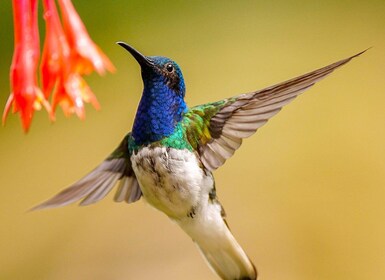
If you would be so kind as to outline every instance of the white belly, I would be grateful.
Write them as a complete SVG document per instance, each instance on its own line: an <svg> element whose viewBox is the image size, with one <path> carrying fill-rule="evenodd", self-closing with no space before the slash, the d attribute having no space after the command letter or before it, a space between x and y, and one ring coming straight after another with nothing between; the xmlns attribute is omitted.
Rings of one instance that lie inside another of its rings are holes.
<svg viewBox="0 0 385 280"><path fill-rule="evenodd" d="M202 203L206 204L209 198L209 194L213 187L213 179L210 172L204 172L201 168L195 154L187 150L180 150L162 147L144 147L135 154L132 155L131 159L136 177L140 185L144 198L153 206L166 214L171 218L179 220L193 214Z"/></svg>

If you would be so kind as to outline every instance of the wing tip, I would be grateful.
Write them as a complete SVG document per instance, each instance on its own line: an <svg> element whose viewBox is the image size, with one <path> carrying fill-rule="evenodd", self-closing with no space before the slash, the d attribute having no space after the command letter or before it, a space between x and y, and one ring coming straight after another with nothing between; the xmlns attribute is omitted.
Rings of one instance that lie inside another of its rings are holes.
<svg viewBox="0 0 385 280"><path fill-rule="evenodd" d="M25 211L28 213L37 211L46 210L59 207L60 206L46 205L44 204L46 203L41 203L43 204L39 204Z"/></svg>
<svg viewBox="0 0 385 280"><path fill-rule="evenodd" d="M39 204L35 206L34 206L26 211L27 212L39 211L42 210L56 208L64 206L66 206L75 202L76 201L69 201L61 203L53 202L51 200L57 197L54 197L50 199Z"/></svg>
<svg viewBox="0 0 385 280"><path fill-rule="evenodd" d="M358 56L373 48L375 47L373 46L371 46L369 47L355 55L356 56Z"/></svg>
<svg viewBox="0 0 385 280"><path fill-rule="evenodd" d="M354 55L353 55L347 59L348 61L359 56L363 54L369 50L373 48L373 46L371 46L358 53Z"/></svg>

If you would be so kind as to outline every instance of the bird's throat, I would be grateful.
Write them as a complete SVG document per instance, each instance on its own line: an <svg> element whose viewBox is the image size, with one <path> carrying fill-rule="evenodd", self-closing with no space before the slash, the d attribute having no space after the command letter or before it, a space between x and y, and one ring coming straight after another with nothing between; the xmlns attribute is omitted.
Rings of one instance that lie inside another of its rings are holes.
<svg viewBox="0 0 385 280"><path fill-rule="evenodd" d="M150 87L145 87L138 109L135 119L133 128L132 135L137 145L147 145L160 140L171 135L187 110L187 106L182 96L174 92L166 86L152 86Z"/></svg>

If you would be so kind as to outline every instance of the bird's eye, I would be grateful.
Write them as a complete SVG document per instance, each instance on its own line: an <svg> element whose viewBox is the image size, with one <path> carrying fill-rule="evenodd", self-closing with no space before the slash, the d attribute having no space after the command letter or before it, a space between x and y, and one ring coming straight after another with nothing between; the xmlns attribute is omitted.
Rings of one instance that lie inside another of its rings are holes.
<svg viewBox="0 0 385 280"><path fill-rule="evenodd" d="M172 72L174 69L173 65L170 63L166 65L166 69L168 72Z"/></svg>

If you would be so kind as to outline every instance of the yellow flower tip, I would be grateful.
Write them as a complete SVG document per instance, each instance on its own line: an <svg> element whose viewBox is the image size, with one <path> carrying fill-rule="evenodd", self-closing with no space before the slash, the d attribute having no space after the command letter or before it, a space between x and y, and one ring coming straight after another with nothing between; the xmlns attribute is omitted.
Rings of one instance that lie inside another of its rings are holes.
<svg viewBox="0 0 385 280"><path fill-rule="evenodd" d="M36 97L35 102L34 100L33 106L34 110L41 110L42 107L44 107L48 113L49 118L51 122L55 121L55 118L53 110L47 99L45 97L43 93L40 89L36 87L35 89Z"/></svg>

